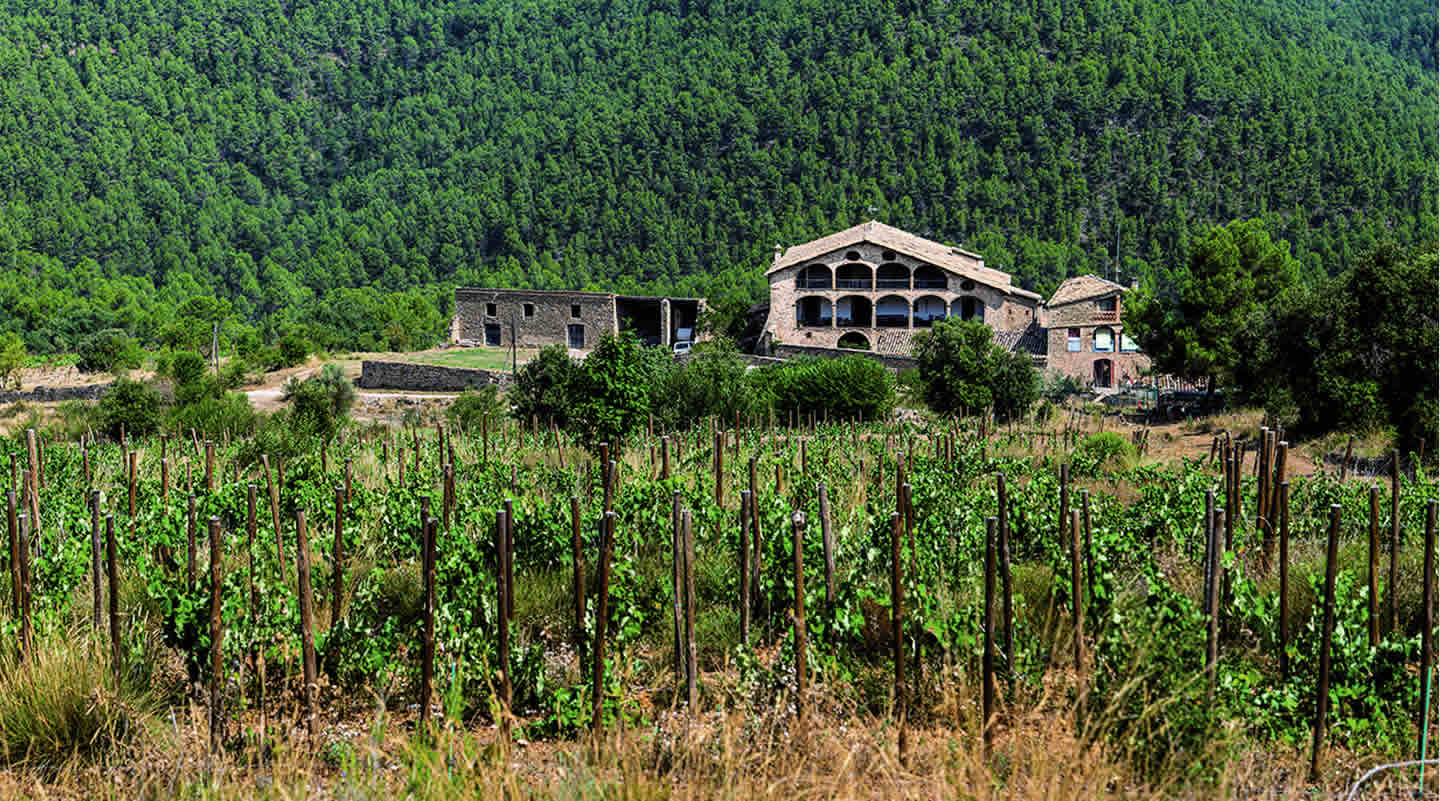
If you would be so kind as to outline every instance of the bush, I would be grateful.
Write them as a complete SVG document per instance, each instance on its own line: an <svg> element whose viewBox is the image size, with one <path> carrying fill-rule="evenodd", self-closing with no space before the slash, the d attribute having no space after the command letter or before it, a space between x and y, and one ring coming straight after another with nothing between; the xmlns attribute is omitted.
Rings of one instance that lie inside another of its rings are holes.
<svg viewBox="0 0 1440 801"><path fill-rule="evenodd" d="M782 417L793 410L803 416L813 412L848 419L852 418L875 419L888 415L894 405L896 388L894 376L885 367L874 361L860 356L846 356L837 358L817 358L797 360L760 371L752 383Z"/></svg>
<svg viewBox="0 0 1440 801"><path fill-rule="evenodd" d="M120 329L106 329L94 334L82 341L78 349L77 368L83 372L114 372L119 370L140 368L146 354L136 340Z"/></svg>
<svg viewBox="0 0 1440 801"><path fill-rule="evenodd" d="M167 417L167 427L173 432L184 433L194 429L202 438L219 439L228 431L232 435L247 435L254 430L257 417L249 398L241 393L230 393L219 397L207 397L173 409Z"/></svg>
<svg viewBox="0 0 1440 801"><path fill-rule="evenodd" d="M1093 470L1105 469L1122 470L1133 466L1137 458L1135 447L1125 437L1115 432L1099 432L1090 435L1080 442L1073 454L1077 468L1083 470L1087 467Z"/></svg>
<svg viewBox="0 0 1440 801"><path fill-rule="evenodd" d="M487 385L477 389L465 391L450 404L445 413L452 426L464 432L479 431L483 420L493 429L505 412L505 406L499 398L498 388L493 385Z"/></svg>
<svg viewBox="0 0 1440 801"><path fill-rule="evenodd" d="M658 422L667 427L689 424L712 415L731 421L736 413L747 416L756 411L758 405L756 394L747 377L747 368L734 342L721 339L696 344L691 359L677 363L664 350L657 350L659 363L652 370L649 404Z"/></svg>
<svg viewBox="0 0 1440 801"><path fill-rule="evenodd" d="M324 365L319 375L301 381L293 377L282 387L283 399L291 404L290 422L293 433L329 439L333 436L340 420L346 416L355 399L353 385L338 365L331 363Z"/></svg>
<svg viewBox="0 0 1440 801"><path fill-rule="evenodd" d="M100 397L97 414L101 426L110 436L118 438L123 430L130 435L141 436L153 433L159 428L164 402L159 392L147 384L127 378L121 377Z"/></svg>
<svg viewBox="0 0 1440 801"><path fill-rule="evenodd" d="M1040 396L1053 404L1059 404L1069 397L1085 393L1085 387L1080 380L1056 370L1051 370L1046 373L1040 388Z"/></svg>
<svg viewBox="0 0 1440 801"><path fill-rule="evenodd" d="M26 351L23 340L18 333L6 332L0 335L0 389L14 388L18 389L20 385L19 371L24 367L27 359Z"/></svg>
<svg viewBox="0 0 1440 801"><path fill-rule="evenodd" d="M639 340L632 334L604 334L596 347L584 361L578 384L578 391L571 396L582 435L592 444L623 438L643 425L649 412L649 374Z"/></svg>
<svg viewBox="0 0 1440 801"><path fill-rule="evenodd" d="M511 400L513 416L526 423L533 418L543 421L553 421L562 428L568 427L572 409L572 394L580 384L582 373L580 364L569 356L565 346L553 345L541 349L537 356L521 367L507 396Z"/></svg>
<svg viewBox="0 0 1440 801"><path fill-rule="evenodd" d="M274 369L279 369L291 367L301 364L307 359L313 348L310 342L298 334L292 332L283 336L276 344L276 354L278 358L274 365Z"/></svg>
<svg viewBox="0 0 1440 801"><path fill-rule="evenodd" d="M993 408L997 418L1003 421L1022 416L1039 395L1034 369L1028 354L1009 352L993 343L993 330L979 321L947 318L915 336L913 350L925 389L925 399L932 409L941 413L974 413Z"/></svg>

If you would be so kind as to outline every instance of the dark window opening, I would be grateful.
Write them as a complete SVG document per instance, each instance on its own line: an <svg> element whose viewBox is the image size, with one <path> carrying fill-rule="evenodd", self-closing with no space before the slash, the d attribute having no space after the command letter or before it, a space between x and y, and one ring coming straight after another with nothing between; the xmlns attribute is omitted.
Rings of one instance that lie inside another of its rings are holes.
<svg viewBox="0 0 1440 801"><path fill-rule="evenodd" d="M568 344L571 349L583 349L585 345L584 326L579 324L572 324L568 326Z"/></svg>
<svg viewBox="0 0 1440 801"><path fill-rule="evenodd" d="M960 284L962 291L973 291L975 287L974 280L966 279Z"/></svg>
<svg viewBox="0 0 1440 801"><path fill-rule="evenodd" d="M485 312L486 316L493 317L497 316L497 307L495 303L485 303Z"/></svg>
<svg viewBox="0 0 1440 801"><path fill-rule="evenodd" d="M579 318L581 315L581 308L580 304L571 304L571 318Z"/></svg>
<svg viewBox="0 0 1440 801"><path fill-rule="evenodd" d="M494 323L490 323L485 325L484 329L485 333L485 345L493 347L498 347L501 343L501 325Z"/></svg>
<svg viewBox="0 0 1440 801"><path fill-rule="evenodd" d="M528 319L534 317L535 311L534 305L530 303L525 303L523 306L523 316Z"/></svg>
<svg viewBox="0 0 1440 801"><path fill-rule="evenodd" d="M851 250L846 253L846 261L857 261L860 259L860 255L858 251Z"/></svg>

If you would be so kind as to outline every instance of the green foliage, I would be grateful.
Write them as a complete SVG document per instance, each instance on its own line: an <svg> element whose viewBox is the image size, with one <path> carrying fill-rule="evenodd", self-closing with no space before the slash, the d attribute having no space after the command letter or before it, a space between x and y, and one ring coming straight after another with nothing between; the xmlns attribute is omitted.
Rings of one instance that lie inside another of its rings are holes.
<svg viewBox="0 0 1440 801"><path fill-rule="evenodd" d="M187 434L193 429L199 436L217 440L227 432L233 436L246 435L253 431L258 419L248 396L242 393L226 393L219 395L207 395L173 407L165 417L167 429L178 434Z"/></svg>
<svg viewBox="0 0 1440 801"><path fill-rule="evenodd" d="M553 345L542 348L537 355L518 370L513 384L506 395L511 404L515 418L522 421L552 421L559 427L568 428L572 412L572 399L578 397L583 377L581 364L570 357L565 346Z"/></svg>
<svg viewBox="0 0 1440 801"><path fill-rule="evenodd" d="M1085 393L1085 386L1080 380L1057 370L1047 370L1040 387L1040 396L1052 404L1061 404L1069 397Z"/></svg>
<svg viewBox="0 0 1440 801"><path fill-rule="evenodd" d="M318 374L302 381L293 376L282 388L282 399L291 404L289 421L293 430L300 434L311 435L328 440L333 436L340 421L347 415L354 400L353 384L336 363L326 363Z"/></svg>
<svg viewBox="0 0 1440 801"><path fill-rule="evenodd" d="M8 388L19 388L20 382L19 371L26 366L27 356L23 339L17 334L13 332L2 332L0 336L0 390Z"/></svg>
<svg viewBox="0 0 1440 801"><path fill-rule="evenodd" d="M144 350L135 339L119 329L107 329L96 333L84 339L79 346L77 368L84 372L112 372L139 368L144 359Z"/></svg>
<svg viewBox="0 0 1440 801"><path fill-rule="evenodd" d="M1298 281L1301 265L1291 256L1289 242L1272 239L1265 222L1254 218L1211 228L1194 246L1188 264L1170 274L1159 292L1132 292L1125 300L1125 328L1151 358L1156 371L1193 378L1234 383L1247 361L1246 332L1257 323L1267 304Z"/></svg>
<svg viewBox="0 0 1440 801"><path fill-rule="evenodd" d="M270 367L275 368L286 368L295 366L305 361L313 349L313 345L302 336L295 332L286 333L277 343L275 358Z"/></svg>
<svg viewBox="0 0 1440 801"><path fill-rule="evenodd" d="M924 385L926 402L935 411L948 414L975 413L991 408L1002 422L1024 414L1039 396L1038 380L1028 354L1008 352L993 342L993 330L982 322L951 317L939 321L929 330L916 333L912 352L918 363L920 381Z"/></svg>
<svg viewBox="0 0 1440 801"><path fill-rule="evenodd" d="M1072 456L1076 470L1081 473L1093 473L1099 470L1126 470L1133 466L1138 458L1135 446L1121 434L1109 431L1087 435L1075 449Z"/></svg>
<svg viewBox="0 0 1440 801"><path fill-rule="evenodd" d="M584 361L572 394L573 414L589 443L607 442L621 438L643 427L649 410L650 374L645 365L639 340L632 335L606 333Z"/></svg>
<svg viewBox="0 0 1440 801"><path fill-rule="evenodd" d="M732 421L737 413L747 417L759 409L759 398L748 378L746 365L733 341L726 339L715 339L696 344L689 359L677 361L660 351L656 366L652 366L649 406L659 424L670 429L688 425L712 416Z"/></svg>
<svg viewBox="0 0 1440 801"><path fill-rule="evenodd" d="M756 375L755 382L761 393L768 398L778 418L783 420L791 411L805 417L811 414L849 419L875 420L887 417L895 404L896 386L894 376L879 363L861 356L845 356L836 358L808 358L789 361L782 365L761 369Z"/></svg>
<svg viewBox="0 0 1440 801"><path fill-rule="evenodd" d="M157 431L160 424L164 402L159 392L151 385L120 376L100 397L96 413L101 427L112 437L118 437L123 431L132 436L146 435Z"/></svg>
<svg viewBox="0 0 1440 801"><path fill-rule="evenodd" d="M482 427L482 421L493 430L505 416L506 407L499 397L498 387L490 384L474 389L468 389L463 392L450 404L445 413L451 425L467 433L478 433Z"/></svg>

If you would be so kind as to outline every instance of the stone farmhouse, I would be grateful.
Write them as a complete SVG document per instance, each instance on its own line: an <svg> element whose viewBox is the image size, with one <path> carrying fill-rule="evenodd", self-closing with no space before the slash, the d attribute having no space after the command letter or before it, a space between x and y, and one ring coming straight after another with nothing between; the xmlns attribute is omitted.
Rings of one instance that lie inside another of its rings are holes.
<svg viewBox="0 0 1440 801"><path fill-rule="evenodd" d="M1060 371L1098 389L1112 389L1140 379L1150 361L1122 331L1121 306L1124 286L1090 275L1065 280L1047 304L1039 295L1014 285L1009 274L987 266L978 254L938 243L873 220L816 240L778 251L767 275L770 291L769 315L760 341L761 352L780 345L825 348L856 348L882 354L909 355L914 334L949 316L982 320L994 330L996 342L1009 350L1030 353L1038 367Z"/></svg>
<svg viewBox="0 0 1440 801"><path fill-rule="evenodd" d="M646 344L668 347L674 342L693 340L704 300L695 298L643 297L590 292L461 288L456 290L456 308L451 327L451 342L460 346L527 347L561 344L576 350L592 349L603 334L631 330Z"/></svg>

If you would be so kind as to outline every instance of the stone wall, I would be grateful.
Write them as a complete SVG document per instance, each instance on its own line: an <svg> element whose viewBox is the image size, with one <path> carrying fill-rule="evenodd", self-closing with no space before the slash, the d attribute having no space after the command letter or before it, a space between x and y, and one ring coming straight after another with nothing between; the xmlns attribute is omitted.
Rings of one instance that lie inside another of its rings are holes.
<svg viewBox="0 0 1440 801"><path fill-rule="evenodd" d="M875 361L892 370L899 370L917 367L917 362L911 357L892 354L886 354L860 350L802 346L789 344L780 344L773 347L774 356L785 358L807 357L838 358L851 355L859 356Z"/></svg>
<svg viewBox="0 0 1440 801"><path fill-rule="evenodd" d="M8 391L0 392L0 402L5 404L19 402L51 403L72 400L97 400L112 384L93 385L65 387L54 387L38 386L28 391Z"/></svg>
<svg viewBox="0 0 1440 801"><path fill-rule="evenodd" d="M498 326L499 346L508 347L514 342L520 346L569 345L569 325L583 326L583 348L593 347L603 333L615 331L617 326L614 296L601 293L479 289L457 289L455 321L452 325L452 338L457 344L487 345L486 326Z"/></svg>
<svg viewBox="0 0 1440 801"><path fill-rule="evenodd" d="M435 392L458 392L465 389L493 384L503 389L511 383L512 377L510 373L467 368L458 368L402 362L380 361L363 361L359 387L366 389L384 389Z"/></svg>
<svg viewBox="0 0 1440 801"><path fill-rule="evenodd" d="M1100 359L1109 359L1112 364L1112 387L1123 387L1127 380L1139 381L1143 372L1150 369L1151 363L1148 356L1139 352L1119 352L1120 340L1120 326L1108 325L1115 333L1113 342L1115 350L1111 352L1094 352L1093 339L1096 324L1079 325L1052 327L1048 330L1048 352L1046 356L1046 367L1073 377L1087 385L1091 384L1094 378L1094 363ZM1068 328L1078 328L1081 334L1079 351L1068 351Z"/></svg>

